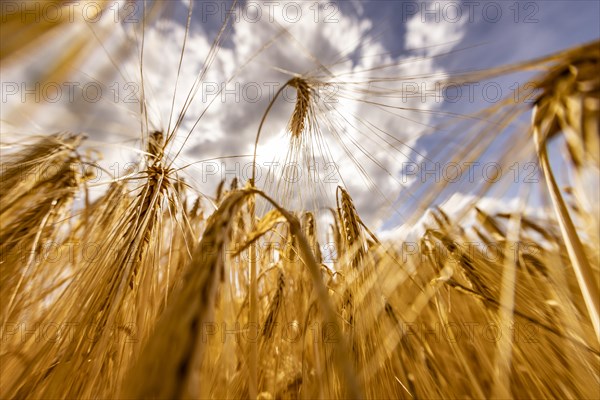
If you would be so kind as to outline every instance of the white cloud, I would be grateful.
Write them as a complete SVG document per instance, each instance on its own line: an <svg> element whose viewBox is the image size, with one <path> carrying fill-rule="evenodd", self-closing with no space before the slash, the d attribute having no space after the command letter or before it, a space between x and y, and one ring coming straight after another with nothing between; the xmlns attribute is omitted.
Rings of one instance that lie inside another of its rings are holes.
<svg viewBox="0 0 600 400"><path fill-rule="evenodd" d="M393 58L381 42L369 33L376 22L339 12L327 21L323 12L316 19L313 3L283 2L272 11L273 24L264 5L261 21L254 22L242 16L213 61L186 115L175 142L174 151L183 145L184 138L211 100L215 99L187 142L178 166L207 158L251 153L258 125L273 92L290 78L290 74L303 74L321 69L318 76L337 82L343 90L339 94L353 98L341 98L335 108L340 114L334 120L347 148L343 150L324 124L324 139L330 148L333 161L339 164L341 174L361 214L370 225L379 225L392 211L375 187L393 203L401 189L398 178L400 166L411 150L391 137L410 142L430 120L429 114L381 107L364 101L380 102L393 106L422 109L427 106L417 100L404 99L399 95L404 77L442 72L433 59L402 63L403 57ZM185 32L185 21L164 20L147 30L144 37L144 89L148 107L150 129L167 129L180 54ZM135 147L133 140L140 138L139 104L104 101L66 110L60 114L46 114L56 128L68 125L71 131L86 130L94 142L121 143ZM126 32L118 32L104 43L125 77L105 78L115 71L103 50L98 49L95 56L84 67L79 77L83 82L98 78L109 88L114 84L125 94L124 85L132 82L140 84L138 52L125 61L117 43L125 37L140 44L141 38L128 26ZM205 62L213 40L201 29L191 29L179 79L174 110L180 110ZM279 99L266 121L259 149L261 163L287 153L285 132L293 105ZM418 47L461 39L461 27L455 24L422 24L413 17L406 26L405 46ZM189 176L202 184L200 190L210 194L221 179L200 179L201 167L191 167ZM134 156L105 146L107 160L130 161ZM286 4L302 4L302 17L296 20L297 13L285 12ZM373 186L365 190L364 177L352 160L354 156ZM215 95L215 90L235 74L224 93ZM255 88L262 90L256 102L249 100ZM368 84L369 77L381 78L376 83ZM393 90L396 96L391 98L384 90ZM329 187L330 199L336 185ZM435 55L434 50L427 49L427 55ZM388 68L378 69L377 66L394 65ZM193 17L192 24L200 22Z"/></svg>
<svg viewBox="0 0 600 400"><path fill-rule="evenodd" d="M413 49L419 49L428 56L433 56L449 50L441 44L457 42L463 39L466 31L465 26L467 18L458 18L454 23L448 18L439 18L440 11L433 12L433 18L422 11L429 10L444 9L445 3L457 4L452 1L422 1L419 5L420 12L415 13L407 22L406 26L407 32L405 40L406 48Z"/></svg>

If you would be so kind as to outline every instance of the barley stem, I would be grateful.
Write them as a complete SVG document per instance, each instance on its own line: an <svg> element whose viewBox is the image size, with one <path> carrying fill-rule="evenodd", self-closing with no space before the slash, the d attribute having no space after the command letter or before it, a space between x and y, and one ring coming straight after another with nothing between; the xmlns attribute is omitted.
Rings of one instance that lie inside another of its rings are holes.
<svg viewBox="0 0 600 400"><path fill-rule="evenodd" d="M541 164L547 186L556 214L562 235L586 305L590 318L595 330L597 340L600 341L600 295L594 275L586 257L584 250L574 225L570 217L566 206L554 177L550 164L546 148L541 138L540 127L534 124L534 137L538 153L540 164ZM536 106L533 115L534 121L538 110Z"/></svg>

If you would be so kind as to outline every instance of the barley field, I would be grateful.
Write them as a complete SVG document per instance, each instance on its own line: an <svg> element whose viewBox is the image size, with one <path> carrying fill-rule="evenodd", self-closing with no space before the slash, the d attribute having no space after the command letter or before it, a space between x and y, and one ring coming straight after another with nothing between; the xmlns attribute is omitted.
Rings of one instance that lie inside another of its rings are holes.
<svg viewBox="0 0 600 400"><path fill-rule="evenodd" d="M465 44L455 12L462 2L408 2L403 5L406 41L402 52L388 51L383 40L393 2L377 1L378 19L371 25L356 16L369 2L105 1L81 2L38 0L3 2L0 55L2 77L0 229L0 396L4 399L268 399L600 398L600 37L545 54L530 48L516 62L494 52L494 43ZM499 88L511 79L519 84L492 102L477 97L466 105L452 101L452 89ZM492 3L504 10L505 19L525 19L545 2ZM460 61L479 47L490 55L479 66ZM442 22L425 22L438 9ZM439 87L443 101L428 102Z"/></svg>

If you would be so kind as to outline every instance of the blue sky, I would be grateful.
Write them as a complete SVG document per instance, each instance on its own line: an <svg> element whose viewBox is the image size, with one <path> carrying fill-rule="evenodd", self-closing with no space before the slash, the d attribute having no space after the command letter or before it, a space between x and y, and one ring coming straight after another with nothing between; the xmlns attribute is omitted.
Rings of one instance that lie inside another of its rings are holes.
<svg viewBox="0 0 600 400"><path fill-rule="evenodd" d="M440 112L467 114L494 104L495 100L482 91L483 81L474 90L473 102L465 93L454 103L400 99L399 91L406 82L431 83L434 76L492 67L534 58L600 38L600 2L593 0L563 1L445 1L407 2L391 0L324 2L306 0L269 3L250 1L240 3L242 10L239 19L228 33L185 117L178 140L179 145L208 103L215 99L186 142L180 161L181 165L212 157L250 154L260 119L270 100L267 90L288 80L293 73L303 74L323 64L329 66L334 75L350 73L336 80L349 87L348 81L366 80L369 74L359 72L388 64L394 67L374 71L369 75L389 79L375 85L376 90L397 90L396 98L387 98L391 105L416 108L422 111L402 111L399 116L360 101L342 101L336 106L341 116L355 116L409 144L411 148L400 146L403 154L370 142L375 130L358 132L346 127L360 147L349 146L349 151L335 150L335 139L323 134L332 144L332 160L339 165L341 174L365 220L373 226L389 229L403 221L402 213L410 214L409 203L423 194L417 191L411 195L402 190L402 162L422 161L426 156L435 161L458 143L460 136L453 133L427 135L429 128L443 121ZM3 102L3 132L82 131L88 134L93 144L102 148L106 164L134 161L137 153L128 150L139 137L139 104L123 104L121 95L119 101L105 100L96 103L64 101L44 106L48 112L29 115L20 102ZM144 56L144 76L150 124L157 129L167 129L188 7L186 1L170 1L162 19L146 27ZM72 76L81 83L96 81L103 83L106 92L115 87L126 93L126 83L139 82L139 57L118 54L118 44L126 40L139 48L140 37L131 26L116 26L109 23L85 26L78 34L82 35L107 31L113 34ZM180 108L201 69L230 2L195 2L189 38L178 82L175 109ZM287 140L285 132L293 104L279 100L269 115L259 150L259 162L284 158ZM218 164L219 174L207 176L203 163L190 168L188 177L209 195L223 177L232 178L228 171L239 171L245 167L230 160L228 164ZM42 67L40 58L34 54L14 70L4 67L2 81L30 81L35 78L23 73L28 64L31 71ZM510 96L513 85L522 84L525 75L495 79L492 89L500 88L503 97ZM486 153L487 161L494 160L497 150L511 145L511 138L503 137ZM453 185L446 195L468 193L475 185ZM228 96L214 94L214 87L231 79ZM248 99L249 93L243 90L256 86L264 91L257 99ZM513 187L495 195L509 199L519 192ZM351 162L354 155L365 167L364 174ZM319 194L327 205L334 200L331 193ZM360 148L366 149L379 165L369 161ZM44 52L61 54L61 44ZM373 186L366 190L363 175L367 175ZM338 65L328 65L340 59L340 53L347 56ZM383 198L382 193L397 206L392 208ZM117 59L118 72L110 61ZM298 6L303 16L296 19Z"/></svg>

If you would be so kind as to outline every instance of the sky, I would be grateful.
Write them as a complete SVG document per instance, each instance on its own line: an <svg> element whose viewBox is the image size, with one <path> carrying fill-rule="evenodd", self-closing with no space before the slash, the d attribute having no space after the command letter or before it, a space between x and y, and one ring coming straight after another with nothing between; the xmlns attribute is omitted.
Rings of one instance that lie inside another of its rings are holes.
<svg viewBox="0 0 600 400"><path fill-rule="evenodd" d="M64 130L87 133L90 144L103 150L105 168L121 171L138 156L132 149L140 138L139 96L143 87L151 129L168 129L171 109L181 110L191 89L198 88L180 126L172 153L182 149L175 166L193 164L181 173L200 192L211 195L221 179L249 178L254 141L261 120L276 91L289 79L297 74L333 84L317 93L324 102L318 112L321 135L313 138L312 146L305 147L299 162L315 161L316 178L307 171L290 179L294 186L269 181L269 163L279 162L277 173L285 175L290 136L287 127L296 97L289 89L275 102L266 119L258 148L259 186L288 200L291 208L334 206L336 185L346 185L363 219L381 232L389 232L409 220L419 202L432 190L431 179L425 176L428 185L419 185L419 174L412 167L440 163L445 169L453 156L460 154L468 134L446 126L439 128L450 115L465 115L495 104L515 91L527 76L511 76L489 82L478 82L448 94L454 101L435 98L435 78L523 61L600 38L600 1L444 1L406 2L393 0L322 2L305 1L241 2L217 52L207 59L231 2L194 2L183 62L179 65L189 3L170 0L162 17L147 25L143 38L143 85L140 76L141 25L129 23L123 13L82 27L74 26L48 49L37 50L17 64L2 67L3 97L2 125L3 141L21 132L36 133ZM32 85L44 69L44 60L65 51L70 35L88 35L95 50L72 74L71 80L80 84L101 83L103 97L98 101L71 100L64 95L59 102L38 104L31 108L24 107L21 83ZM483 166L498 160L500 154L513 146L512 159L522 162L512 169L504 164L503 174L518 174L519 185L503 185L493 197L506 200L489 206L501 208L522 194L523 177L530 172L526 141L508 133L498 138L480 160ZM438 201L454 198L456 205L472 196L493 170L479 168L474 182L464 180L450 186ZM19 83L19 93L8 95L9 83ZM430 90L424 100L414 87ZM140 16L142 9L137 7L130 16ZM319 184L310 185L311 175Z"/></svg>

